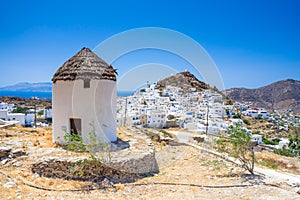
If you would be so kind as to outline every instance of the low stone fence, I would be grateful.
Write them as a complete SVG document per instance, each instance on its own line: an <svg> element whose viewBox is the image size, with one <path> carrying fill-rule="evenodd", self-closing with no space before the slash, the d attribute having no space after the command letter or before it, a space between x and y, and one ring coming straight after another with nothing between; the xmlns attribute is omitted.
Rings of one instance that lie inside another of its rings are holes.
<svg viewBox="0 0 300 200"><path fill-rule="evenodd" d="M48 177L68 179L79 180L98 180L106 178L114 182L130 182L141 176L158 172L158 168L155 157L155 151L154 146L149 138L141 132L137 132L133 133L129 131L130 140L126 141L129 144L127 148L111 152L109 161L101 162L97 159L94 159L88 155L83 156L79 153L70 155L66 152L65 157L61 155L57 156L44 155L31 165L31 169L33 173L37 173L40 175ZM56 152L52 151L51 155ZM59 149L60 153L63 150Z"/></svg>
<svg viewBox="0 0 300 200"><path fill-rule="evenodd" d="M21 156L26 155L26 151L25 153L22 149L13 149L10 147L0 147L0 160L8 159L11 158L15 158Z"/></svg>
<svg viewBox="0 0 300 200"><path fill-rule="evenodd" d="M96 160L89 159L85 158L79 159L80 158L73 159L51 158L46 159L46 160L32 164L32 169L31 167L32 172L37 173L40 175L48 177L57 178L69 179L78 180L88 180L92 181L101 180L104 178L108 178L114 182L128 182L132 181L140 175L138 174L133 174L124 172L120 170L114 169Z"/></svg>

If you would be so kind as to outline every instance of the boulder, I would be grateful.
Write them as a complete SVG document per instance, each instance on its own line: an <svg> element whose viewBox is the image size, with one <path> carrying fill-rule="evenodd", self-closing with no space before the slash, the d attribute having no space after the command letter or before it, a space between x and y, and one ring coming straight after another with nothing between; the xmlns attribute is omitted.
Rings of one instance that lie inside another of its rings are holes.
<svg viewBox="0 0 300 200"><path fill-rule="evenodd" d="M9 147L0 147L0 158L7 157L11 151L12 149Z"/></svg>

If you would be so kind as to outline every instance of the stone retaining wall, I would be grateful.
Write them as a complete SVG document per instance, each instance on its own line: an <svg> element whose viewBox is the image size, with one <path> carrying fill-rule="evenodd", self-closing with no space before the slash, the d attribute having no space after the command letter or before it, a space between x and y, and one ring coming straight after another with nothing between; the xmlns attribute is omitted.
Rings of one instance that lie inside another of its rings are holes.
<svg viewBox="0 0 300 200"><path fill-rule="evenodd" d="M155 151L154 146L149 138L143 133L138 131L132 134L133 133L129 130L130 141L128 139L129 148L115 151L110 153L111 159L105 163L95 159L92 159L90 155L83 156L79 153L75 156L44 156L31 165L31 171L43 176L57 178L81 180L97 180L107 178L114 182L130 182L141 176L158 172L158 168L155 157Z"/></svg>
<svg viewBox="0 0 300 200"><path fill-rule="evenodd" d="M32 165L31 171L43 176L55 178L71 179L76 180L89 180L91 181L100 180L104 178L108 178L112 181L117 182L128 182L132 181L140 175L138 174L132 174L124 172L112 168L102 163L95 160L84 158L86 159L65 159L52 158L36 163Z"/></svg>

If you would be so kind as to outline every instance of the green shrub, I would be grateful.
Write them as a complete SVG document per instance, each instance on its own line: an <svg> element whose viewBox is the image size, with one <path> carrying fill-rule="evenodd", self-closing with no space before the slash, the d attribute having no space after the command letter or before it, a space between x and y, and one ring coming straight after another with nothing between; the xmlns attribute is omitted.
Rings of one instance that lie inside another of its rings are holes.
<svg viewBox="0 0 300 200"><path fill-rule="evenodd" d="M298 156L289 149L284 147L285 148L280 149L276 149L275 148L274 153L285 156L289 157L293 157Z"/></svg>
<svg viewBox="0 0 300 200"><path fill-rule="evenodd" d="M273 152L280 155L282 155L290 157L295 157L300 156L300 138L297 133L293 136L289 135L289 141L288 148L277 149ZM299 129L298 127L297 129Z"/></svg>
<svg viewBox="0 0 300 200"><path fill-rule="evenodd" d="M265 160L261 160L263 161L259 161L258 163L263 166L274 169L277 169L278 168L277 164L271 161Z"/></svg>
<svg viewBox="0 0 300 200"><path fill-rule="evenodd" d="M262 136L262 140L264 144L269 145L277 145L280 143L278 142L268 140L265 136Z"/></svg>
<svg viewBox="0 0 300 200"><path fill-rule="evenodd" d="M226 101L225 105L233 105L234 102L230 99L226 99L228 100Z"/></svg>
<svg viewBox="0 0 300 200"><path fill-rule="evenodd" d="M90 154L90 158L93 160L98 160L96 161L108 163L111 161L111 143L106 141L102 141L98 138L95 130L92 130L92 131L88 133L87 144L83 142L82 136L79 134L70 133L66 133L64 137L64 143L62 144L67 150L81 153L82 152L87 152Z"/></svg>
<svg viewBox="0 0 300 200"><path fill-rule="evenodd" d="M36 114L40 115L44 115L44 110L41 110Z"/></svg>
<svg viewBox="0 0 300 200"><path fill-rule="evenodd" d="M16 113L26 113L27 110L29 110L29 108L25 106L26 107L20 107L18 106L11 112Z"/></svg>
<svg viewBox="0 0 300 200"><path fill-rule="evenodd" d="M62 145L67 147L67 150L78 152L85 152L87 149L86 145L83 142L81 135L77 134L70 133L66 133L64 137L65 143Z"/></svg>
<svg viewBox="0 0 300 200"><path fill-rule="evenodd" d="M238 117L240 120L241 116L238 112L237 114L235 114L234 113L233 118L237 119Z"/></svg>
<svg viewBox="0 0 300 200"><path fill-rule="evenodd" d="M159 131L164 134L165 137L168 137L172 138L173 137L172 134L171 134L168 132L162 129Z"/></svg>
<svg viewBox="0 0 300 200"><path fill-rule="evenodd" d="M246 119L243 119L243 122L247 125L251 125L250 121Z"/></svg>

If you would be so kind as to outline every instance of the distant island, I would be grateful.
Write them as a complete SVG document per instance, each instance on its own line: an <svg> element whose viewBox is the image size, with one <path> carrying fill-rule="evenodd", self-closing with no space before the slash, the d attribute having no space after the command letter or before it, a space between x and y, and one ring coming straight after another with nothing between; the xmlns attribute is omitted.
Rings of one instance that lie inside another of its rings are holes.
<svg viewBox="0 0 300 200"><path fill-rule="evenodd" d="M26 82L23 82L12 85L3 87L2 88L1 86L0 91L7 91L24 92L52 92L52 83L50 82L44 82L32 83Z"/></svg>
<svg viewBox="0 0 300 200"><path fill-rule="evenodd" d="M18 97L29 98L33 97L44 98L48 98L46 99L52 98L52 82L42 82L32 83L26 82L23 82L3 87L0 87L0 96L7 96ZM129 96L134 92L130 91L117 91L117 96L123 96L121 97L128 96Z"/></svg>

